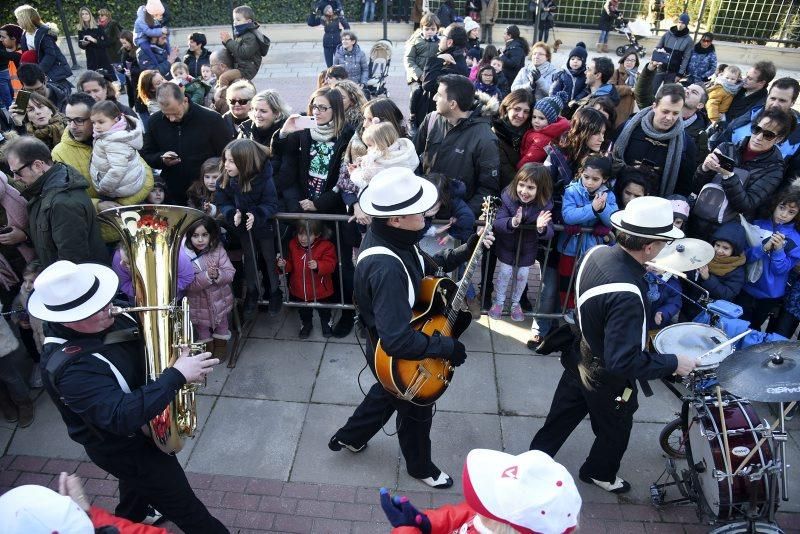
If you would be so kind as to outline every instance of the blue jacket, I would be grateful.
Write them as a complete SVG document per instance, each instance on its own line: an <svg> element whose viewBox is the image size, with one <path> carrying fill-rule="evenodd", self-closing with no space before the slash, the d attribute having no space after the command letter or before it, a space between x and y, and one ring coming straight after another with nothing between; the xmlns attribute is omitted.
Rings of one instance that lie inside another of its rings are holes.
<svg viewBox="0 0 800 534"><path fill-rule="evenodd" d="M681 290L681 286L679 280L672 275L666 282L658 281L659 276L653 273L648 272L645 276L648 286L648 290L647 297L650 303L650 314L648 318L648 329L659 329L668 326L673 318L680 312L682 303ZM655 314L661 311L662 319L660 325L656 325L655 320Z"/></svg>
<svg viewBox="0 0 800 534"><path fill-rule="evenodd" d="M136 53L137 62L142 70L156 70L161 73L163 77L171 77L170 72L171 63L169 61L167 52L162 48L155 45L151 45L150 50L152 55L156 57L158 61L158 64L153 63L149 54L142 48L137 48Z"/></svg>
<svg viewBox="0 0 800 534"><path fill-rule="evenodd" d="M56 43L57 36L49 26L43 24L37 28L34 37L34 48L37 55L37 61L38 65L46 75L50 82L59 82L64 81L72 75L72 71L70 66L65 57ZM24 51L28 50L27 40L23 37L20 42L21 48Z"/></svg>
<svg viewBox="0 0 800 534"><path fill-rule="evenodd" d="M246 213L251 213L256 217L251 231L254 238L270 238L273 230L272 220L279 207L277 192L272 176L272 168L269 159L267 159L259 175L251 183L251 189L246 193L242 192L239 182L238 177L232 178L225 188L221 186L222 180L218 181L215 197L215 203L220 213L233 229L234 216L237 210L241 211L242 219L240 225L236 227L239 233L243 235L246 233L245 223L246 219Z"/></svg>
<svg viewBox="0 0 800 534"><path fill-rule="evenodd" d="M152 37L157 37L162 35L162 23L156 23L152 28L147 24L145 18L146 13L145 6L143 5L137 9L137 16L134 25L134 39L136 44L139 44L143 41L147 40Z"/></svg>
<svg viewBox="0 0 800 534"><path fill-rule="evenodd" d="M562 205L562 217L565 225L595 226L601 224L611 229L610 215L618 210L614 193L603 184L594 194L607 193L606 205L601 212L596 213L592 206L593 194L591 197L579 179L571 183L565 190ZM559 235L558 246L558 251L566 255L576 257L583 255L586 251L596 245L604 243L601 237L590 234L584 234L582 246L579 250L580 235L568 235L565 231Z"/></svg>
<svg viewBox="0 0 800 534"><path fill-rule="evenodd" d="M769 220L757 220L753 223L760 228L773 232L779 232L786 236L786 242L783 249L764 252L762 245L750 247L747 252L748 263L763 259L763 271L761 276L755 283L747 282L743 288L746 293L757 298L779 298L785 294L789 275L792 269L800 260L800 235L792 223L776 226Z"/></svg>
<svg viewBox="0 0 800 534"><path fill-rule="evenodd" d="M569 101L580 100L589 94L589 89L586 85L586 77L584 71L576 76L567 68L557 72L553 77L553 82L550 88L550 95L555 95L560 91L566 92L569 96Z"/></svg>
<svg viewBox="0 0 800 534"><path fill-rule="evenodd" d="M535 226L537 218L542 211L552 211L553 207L552 201L548 200L543 207L532 203L523 204L518 200L512 199L508 192L504 190L501 195L502 205L499 209L493 228L496 238L494 249L499 261L508 265L514 265L518 261L517 265L523 267L532 265L536 258L539 239L552 239L554 232L552 222L547 227L544 234L539 234L537 230L525 230L521 240L519 239L522 229L512 227L512 220L518 209L522 206L522 225L530 225Z"/></svg>

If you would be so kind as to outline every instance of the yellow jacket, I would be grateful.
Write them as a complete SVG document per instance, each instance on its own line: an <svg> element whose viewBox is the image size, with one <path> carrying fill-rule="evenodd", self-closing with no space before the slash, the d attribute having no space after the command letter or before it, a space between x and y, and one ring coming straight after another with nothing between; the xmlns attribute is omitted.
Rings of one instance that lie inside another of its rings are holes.
<svg viewBox="0 0 800 534"><path fill-rule="evenodd" d="M52 151L53 160L67 164L78 170L88 183L87 192L96 209L100 199L90 177L89 168L92 151L91 146L77 141L72 137L68 129L65 129L61 138L61 142L54 147ZM144 167L146 172L144 184L140 191L130 196L117 198L113 200L122 205L132 205L146 203L147 196L153 187L154 181L152 170L139 155L139 160ZM107 225L101 224L101 236L106 243L113 243L119 241L119 235L117 231Z"/></svg>
<svg viewBox="0 0 800 534"><path fill-rule="evenodd" d="M715 84L708 92L708 100L706 104L706 109L708 117L711 121L716 122L721 118L722 114L726 113L730 107L733 100L734 95L725 90L721 85Z"/></svg>

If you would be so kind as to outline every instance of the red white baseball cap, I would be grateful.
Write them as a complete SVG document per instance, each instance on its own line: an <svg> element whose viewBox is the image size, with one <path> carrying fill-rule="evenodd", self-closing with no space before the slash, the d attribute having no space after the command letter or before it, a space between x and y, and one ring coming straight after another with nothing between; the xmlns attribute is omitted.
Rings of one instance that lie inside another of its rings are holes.
<svg viewBox="0 0 800 534"><path fill-rule="evenodd" d="M572 477L566 469L542 451L532 450L516 456L494 450L474 449L467 456L463 471L463 487L465 498L470 507L481 515L509 525L523 534L563 534L571 532L577 527L582 500Z"/></svg>

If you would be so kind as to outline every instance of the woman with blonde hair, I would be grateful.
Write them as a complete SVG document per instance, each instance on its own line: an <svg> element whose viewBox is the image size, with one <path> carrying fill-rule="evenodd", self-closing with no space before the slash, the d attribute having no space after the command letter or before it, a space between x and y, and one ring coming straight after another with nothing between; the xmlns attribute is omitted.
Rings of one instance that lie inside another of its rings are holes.
<svg viewBox="0 0 800 534"><path fill-rule="evenodd" d="M110 43L103 28L99 27L94 17L88 7L84 6L79 9L79 23L77 27L78 37L78 46L83 49L86 55L87 65L87 70L99 71L105 76L114 76L114 71L107 53L107 48L112 46L116 49L118 43Z"/></svg>
<svg viewBox="0 0 800 534"><path fill-rule="evenodd" d="M19 131L34 136L42 141L51 149L60 142L64 130L67 124L66 119L47 98L37 93L31 93L27 107L22 113L15 113L11 114L12 119Z"/></svg>
<svg viewBox="0 0 800 534"><path fill-rule="evenodd" d="M341 93L343 101L347 123L356 130L360 128L363 123L363 115L361 110L367 102L367 100L360 86L355 82L349 79L345 79L337 82L333 88Z"/></svg>
<svg viewBox="0 0 800 534"><path fill-rule="evenodd" d="M22 51L30 50L35 51L38 65L47 75L50 82L56 85L69 96L74 86L67 80L72 74L72 70L65 57L56 43L58 29L43 22L37 10L28 4L24 4L15 8L14 12L18 24L25 32L20 44Z"/></svg>
<svg viewBox="0 0 800 534"><path fill-rule="evenodd" d="M240 138L249 138L269 148L269 152L272 159L273 173L277 175L280 168L280 158L276 157L280 154L280 141L275 134L282 128L290 113L290 108L278 92L273 89L267 89L256 94L251 101L251 109L249 115L249 127L241 129Z"/></svg>

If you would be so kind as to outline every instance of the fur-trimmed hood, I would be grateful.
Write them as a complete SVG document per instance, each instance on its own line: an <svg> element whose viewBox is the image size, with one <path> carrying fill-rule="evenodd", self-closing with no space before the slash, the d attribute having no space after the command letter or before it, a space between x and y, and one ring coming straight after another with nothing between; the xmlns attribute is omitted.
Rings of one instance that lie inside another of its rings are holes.
<svg viewBox="0 0 800 534"><path fill-rule="evenodd" d="M477 105L481 106L481 115L485 117L492 118L496 117L499 112L500 102L496 96L490 96L481 92L476 92L475 97L476 101L472 109L475 109Z"/></svg>

